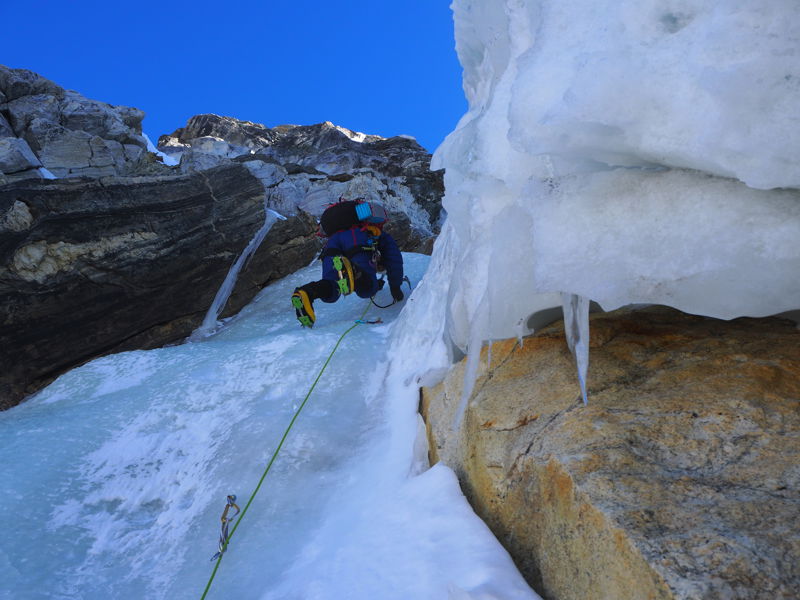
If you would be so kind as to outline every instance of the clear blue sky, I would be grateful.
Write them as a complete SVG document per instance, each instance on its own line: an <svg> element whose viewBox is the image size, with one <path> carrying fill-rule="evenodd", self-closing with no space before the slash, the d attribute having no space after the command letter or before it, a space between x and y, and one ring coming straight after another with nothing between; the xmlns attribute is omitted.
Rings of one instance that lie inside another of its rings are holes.
<svg viewBox="0 0 800 600"><path fill-rule="evenodd" d="M454 48L452 16L448 0L259 0L216 2L197 0L117 2L47 0L39 2L0 0L0 65L29 69L93 99L145 110L144 130L153 140L184 125L193 114L214 113L275 126L281 124L311 124L327 120L361 132L386 136L406 134L415 136L431 153L454 127L466 108L461 85L461 71Z"/></svg>

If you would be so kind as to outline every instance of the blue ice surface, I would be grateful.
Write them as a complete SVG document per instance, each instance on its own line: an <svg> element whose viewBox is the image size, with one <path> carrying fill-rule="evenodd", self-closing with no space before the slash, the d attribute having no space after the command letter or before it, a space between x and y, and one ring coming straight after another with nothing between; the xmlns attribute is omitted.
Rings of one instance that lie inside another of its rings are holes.
<svg viewBox="0 0 800 600"><path fill-rule="evenodd" d="M204 341L102 357L67 373L28 401L0 414L0 452L3 458L0 510L6 517L0 548L0 599L199 598L210 576L226 495L233 493L244 508L286 428L341 334L362 315L369 301L350 296L334 304L317 303L317 324L311 331L297 324L289 298L295 287L320 276L318 262L264 289L255 300ZM431 557L406 546L422 541L413 526L447 530L462 536L463 526L420 514L416 507L437 488L450 491L439 495L440 513L465 511L456 481L447 470L433 469L405 492L412 507L397 504L404 494L391 492L393 526L374 525L392 530L373 533L361 513L372 511L383 524L386 509L358 505L372 493L372 474L380 474L389 428L380 380L385 370L388 332L403 304L386 309L368 308L366 319L381 318L386 324L358 326L344 338L233 538L207 598L300 597L336 598L347 588L350 597L436 597L445 583L419 577L421 565ZM427 256L406 254L406 272L416 284L427 269ZM349 522L363 536L343 548L336 527ZM336 560L343 551L351 554L355 571L344 579ZM384 560L367 577L358 566L385 555L396 559ZM393 591L388 591L383 569L391 569ZM388 290L375 299L381 304L390 304Z"/></svg>
<svg viewBox="0 0 800 600"><path fill-rule="evenodd" d="M3 458L0 510L6 517L0 548L0 599L199 598L210 577L226 495L236 493L240 507L246 504L291 419L341 334L362 315L369 301L350 296L334 304L317 303L317 325L309 331L295 320L289 297L296 286L319 277L318 262L264 289L255 300L204 341L106 356L68 372L27 402L0 414L0 452ZM393 488L379 489L389 466L386 441L391 429L381 382L386 369L389 330L403 303L384 310L369 306L366 319L381 318L386 324L357 326L340 345L233 538L207 598L434 598L499 582L515 598L535 598L464 501L452 472L440 466ZM428 256L405 254L406 272L416 285L427 268ZM383 305L392 301L386 290L376 300ZM437 566L434 551L447 566ZM447 543L456 550L435 547ZM408 478L403 472L391 481Z"/></svg>

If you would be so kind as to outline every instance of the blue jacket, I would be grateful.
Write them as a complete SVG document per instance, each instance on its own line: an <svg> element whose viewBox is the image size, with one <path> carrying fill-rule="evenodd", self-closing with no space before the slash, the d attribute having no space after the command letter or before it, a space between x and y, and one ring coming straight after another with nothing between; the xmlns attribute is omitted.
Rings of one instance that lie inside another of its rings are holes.
<svg viewBox="0 0 800 600"><path fill-rule="evenodd" d="M339 250L346 256L366 275L374 282L372 296L377 291L376 272L376 265L372 263L373 253L368 251L351 254L354 247L368 247L372 235L355 227L350 229L337 232L328 239L325 250ZM381 255L380 263L385 266L390 287L400 287L404 276L402 255L394 239L388 233L382 233L377 239L377 247ZM323 278L335 280L337 276L332 264L331 256L326 256L323 260Z"/></svg>

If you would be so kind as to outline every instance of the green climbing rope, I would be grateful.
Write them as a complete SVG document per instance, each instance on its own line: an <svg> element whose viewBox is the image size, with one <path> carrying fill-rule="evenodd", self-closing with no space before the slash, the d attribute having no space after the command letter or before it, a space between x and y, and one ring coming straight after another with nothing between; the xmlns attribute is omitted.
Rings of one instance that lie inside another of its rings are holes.
<svg viewBox="0 0 800 600"><path fill-rule="evenodd" d="M364 318L370 307L369 302L361 315L339 338L300 405L295 412L280 441L269 461L259 481L236 521L225 542L221 545L219 555L216 560L215 565L200 600L204 600L211 586L230 540L244 517L248 509L260 488L266 476L277 457L280 450L299 415L312 393L343 339L360 324L365 323Z"/></svg>

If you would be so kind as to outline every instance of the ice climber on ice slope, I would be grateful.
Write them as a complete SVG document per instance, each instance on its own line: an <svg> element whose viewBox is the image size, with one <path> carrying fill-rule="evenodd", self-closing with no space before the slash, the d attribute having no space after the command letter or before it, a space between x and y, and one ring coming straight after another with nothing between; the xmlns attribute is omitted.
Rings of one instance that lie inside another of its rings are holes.
<svg viewBox="0 0 800 600"><path fill-rule="evenodd" d="M328 207L320 219L321 231L329 237L320 257L322 261L322 279L296 288L292 296L292 302L298 320L304 327L312 327L316 319L312 302L317 298L328 303L336 302L341 295L348 295L354 291L360 298L372 298L383 286L383 279L377 280L377 271L386 271L390 289L394 301L401 301L404 297L401 287L404 278L402 255L394 239L381 230L386 220L385 210L380 205L359 200L353 201L341 201Z"/></svg>

